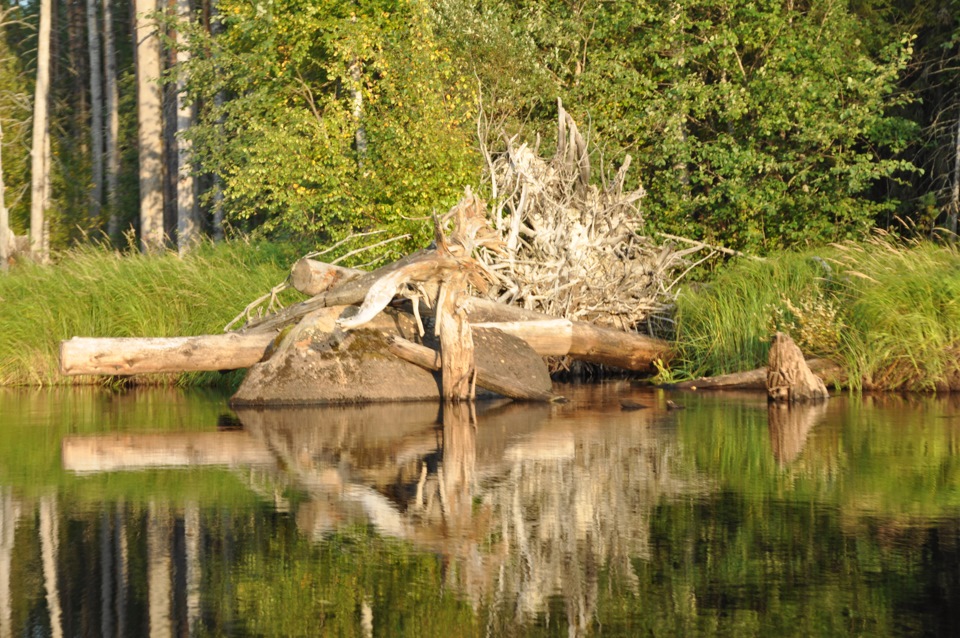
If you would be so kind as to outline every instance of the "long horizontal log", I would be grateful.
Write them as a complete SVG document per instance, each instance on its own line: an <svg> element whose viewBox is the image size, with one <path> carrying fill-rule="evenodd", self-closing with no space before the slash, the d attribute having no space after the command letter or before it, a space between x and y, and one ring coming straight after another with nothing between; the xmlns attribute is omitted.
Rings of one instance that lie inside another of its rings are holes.
<svg viewBox="0 0 960 638"><path fill-rule="evenodd" d="M129 375L147 373L228 370L250 367L264 358L276 335L267 333L231 334L168 338L89 338L77 337L60 342L60 372L65 375L93 374L106 375Z"/></svg>
<svg viewBox="0 0 960 638"><path fill-rule="evenodd" d="M671 348L668 342L643 335L603 327L584 322L570 322L570 346L566 352L552 350L540 354L561 356L566 355L586 361L633 370L648 370L656 359L670 360ZM342 304L354 304L362 302L370 286L379 279L414 261L423 260L423 250L379 270L361 275L345 284L325 291L250 328L257 331L268 325L286 325L310 311L331 303ZM497 303L491 300L473 297L466 300L464 308L471 324L557 320L539 312ZM324 265L340 277L364 272L330 265L314 261L308 271L325 280L335 280L335 275L328 275ZM530 345L539 352L535 344Z"/></svg>
<svg viewBox="0 0 960 638"><path fill-rule="evenodd" d="M128 375L152 373L174 373L190 371L214 371L247 368L265 359L276 336L272 334L256 332L169 338L89 338L77 337L61 342L60 353L60 370L63 375ZM474 327L498 329L527 341L533 350L542 356L565 354L569 349L570 322L565 320L549 320L530 322L484 323ZM367 325L388 334L396 333L396 329L389 318L378 318Z"/></svg>
<svg viewBox="0 0 960 638"><path fill-rule="evenodd" d="M476 384L481 387L512 399L535 401L553 401L560 398L555 394L528 387L513 379L507 379L493 370L489 370L478 363ZM430 348L399 337L392 337L389 343L389 350L396 356L411 363L432 371L439 371L442 367L440 353Z"/></svg>

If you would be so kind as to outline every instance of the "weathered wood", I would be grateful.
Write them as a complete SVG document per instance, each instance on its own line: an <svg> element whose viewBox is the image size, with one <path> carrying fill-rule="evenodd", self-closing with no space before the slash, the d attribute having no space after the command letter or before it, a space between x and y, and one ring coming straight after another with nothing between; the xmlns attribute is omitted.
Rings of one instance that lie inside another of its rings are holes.
<svg viewBox="0 0 960 638"><path fill-rule="evenodd" d="M673 385L679 389L725 389L766 390L768 368L764 366L753 370L710 377L704 377L692 380L680 382ZM811 371L822 379L825 385L845 384L847 380L844 370L836 363L827 359L814 358L805 361Z"/></svg>
<svg viewBox="0 0 960 638"><path fill-rule="evenodd" d="M670 344L666 341L643 335L603 327L583 322L554 325L560 332L546 340L550 343L546 346L530 345L543 356L569 356L586 361L638 371L648 371L655 359L668 361L672 355ZM380 278L424 258L421 251L380 270L364 274L334 289L327 291L248 328L257 331L269 327L276 329L294 321L308 312L329 303L354 304L361 302L372 284ZM541 313L477 297L471 297L463 301L462 306L471 325L495 322L564 321ZM569 347L564 352L563 347L568 330L570 337ZM313 267L312 272L322 272L322 268ZM354 269L352 273L363 273Z"/></svg>
<svg viewBox="0 0 960 638"><path fill-rule="evenodd" d="M93 374L108 375L127 375L147 373L230 370L248 367L264 359L276 335L264 333L242 334L231 334L168 338L89 338L77 337L60 342L60 372L65 375Z"/></svg>
<svg viewBox="0 0 960 638"><path fill-rule="evenodd" d="M495 329L519 338L526 342L535 352L542 356L562 356L568 354L571 350L573 325L571 321L566 319L541 319L543 320L491 322L471 322L470 326L474 329Z"/></svg>
<svg viewBox="0 0 960 638"><path fill-rule="evenodd" d="M526 386L514 379L508 379L494 370L491 370L479 363L477 367L476 385L506 397L519 400L536 401L553 401L559 399L557 395L534 388ZM442 370L442 362L440 353L428 347L420 345L399 337L392 337L389 342L389 350L396 356L404 360L434 372Z"/></svg>
<svg viewBox="0 0 960 638"><path fill-rule="evenodd" d="M788 403L815 402L827 399L829 395L823 381L813 373L807 365L799 348L787 334L778 332L773 338L768 361L767 386L768 397L771 401Z"/></svg>
<svg viewBox="0 0 960 638"><path fill-rule="evenodd" d="M84 436L69 436L64 438L62 444L62 461L64 469L75 472L92 472L145 469L150 468L216 465L232 466L275 465L276 459L267 447L248 433L238 432L211 432Z"/></svg>
<svg viewBox="0 0 960 638"><path fill-rule="evenodd" d="M363 275L364 271L333 265L307 258L302 258L293 266L288 280L291 286L300 292L311 297L325 292Z"/></svg>
<svg viewBox="0 0 960 638"><path fill-rule="evenodd" d="M471 329L463 312L459 308L463 298L468 295L466 274L462 272L457 272L443 282L438 302L436 327L440 342L442 386L442 395L445 402L471 400L475 398L474 378L477 372L474 360L474 344Z"/></svg>

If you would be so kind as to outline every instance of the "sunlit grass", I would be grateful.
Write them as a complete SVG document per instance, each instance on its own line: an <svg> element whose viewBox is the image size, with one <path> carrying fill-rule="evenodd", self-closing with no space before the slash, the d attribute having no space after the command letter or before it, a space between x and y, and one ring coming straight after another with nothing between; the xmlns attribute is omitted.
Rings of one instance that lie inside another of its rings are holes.
<svg viewBox="0 0 960 638"><path fill-rule="evenodd" d="M296 257L295 251L283 246L236 242L204 246L182 260L174 252L156 256L117 252L103 247L81 247L61 255L55 265L47 266L25 263L0 276L0 385L48 385L77 382L75 378L63 378L58 371L59 341L76 336L99 337L182 336L222 332L223 327L253 299L282 281ZM153 380L186 384L213 381L211 374L182 374Z"/></svg>
<svg viewBox="0 0 960 638"><path fill-rule="evenodd" d="M884 389L930 390L947 385L951 376L960 374L960 254L956 245L900 241L885 234L865 243L832 245L815 251L774 255L763 261L742 260L730 266L707 285L684 291L678 301L678 356L673 365L675 374L693 377L741 371L765 365L770 335L778 329L789 332L807 356L825 356L842 364L850 374L851 386Z"/></svg>

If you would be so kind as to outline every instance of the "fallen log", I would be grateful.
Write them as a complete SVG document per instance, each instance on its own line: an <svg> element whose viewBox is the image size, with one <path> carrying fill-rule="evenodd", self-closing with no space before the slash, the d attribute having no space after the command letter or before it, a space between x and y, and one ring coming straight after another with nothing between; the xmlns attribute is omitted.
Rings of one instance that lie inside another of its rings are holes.
<svg viewBox="0 0 960 638"><path fill-rule="evenodd" d="M328 264L307 258L302 258L293 266L288 280L291 286L302 293L312 297L331 289L344 284L363 275L363 271Z"/></svg>
<svg viewBox="0 0 960 638"><path fill-rule="evenodd" d="M91 338L77 337L60 342L60 372L65 375L130 375L152 373L172 373L190 371L215 371L247 368L266 359L271 353L279 334L253 332L166 338ZM524 340L539 356L557 356L569 353L572 328L570 320L549 319L544 321L490 322L471 324L472 328L480 330L497 330ZM389 317L378 317L366 325L390 335L411 333L411 329L400 325Z"/></svg>
<svg viewBox="0 0 960 638"><path fill-rule="evenodd" d="M671 385L678 389L721 389L766 390L768 368L764 366L753 370L710 377L704 377ZM814 358L806 361L811 371L821 378L826 385L846 385L847 376L844 370L836 363L827 359Z"/></svg>
<svg viewBox="0 0 960 638"><path fill-rule="evenodd" d="M75 337L60 343L60 372L65 375L95 374L102 375L128 375L148 373L227 370L246 368L265 359L276 336L268 333L240 334L230 334L167 338L91 338Z"/></svg>

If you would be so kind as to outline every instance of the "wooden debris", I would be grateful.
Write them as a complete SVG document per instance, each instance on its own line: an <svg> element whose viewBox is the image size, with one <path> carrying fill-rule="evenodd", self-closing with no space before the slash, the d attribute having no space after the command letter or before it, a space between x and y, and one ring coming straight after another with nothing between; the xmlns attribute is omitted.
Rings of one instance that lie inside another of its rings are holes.
<svg viewBox="0 0 960 638"><path fill-rule="evenodd" d="M769 401L788 403L816 402L826 400L829 396L823 381L813 373L807 365L799 348L787 334L778 332L773 338L768 360L767 389Z"/></svg>
<svg viewBox="0 0 960 638"><path fill-rule="evenodd" d="M753 370L710 377L705 377L677 383L670 386L679 389L713 389L722 390L726 389L753 390L766 390L768 368L764 366ZM813 358L805 361L807 365L827 386L837 384L844 385L847 380L846 374L839 365L828 359Z"/></svg>
<svg viewBox="0 0 960 638"><path fill-rule="evenodd" d="M75 337L60 343L60 372L66 375L92 374L107 375L126 375L169 372L230 370L248 367L266 358L276 335L266 333L244 334L230 334L169 338L89 338Z"/></svg>

